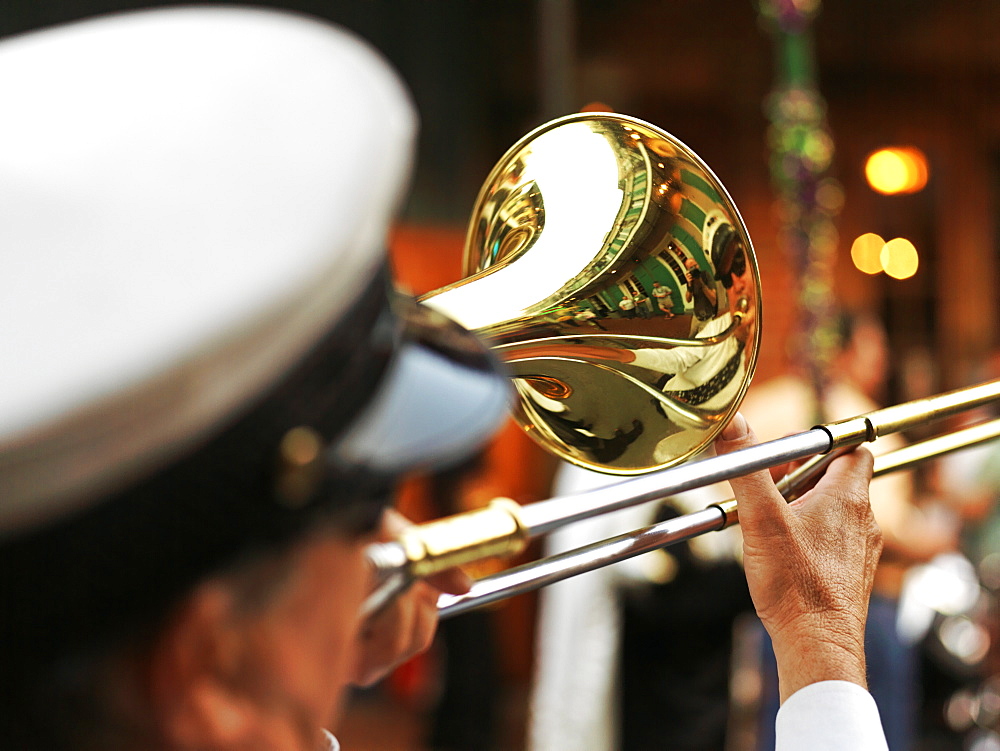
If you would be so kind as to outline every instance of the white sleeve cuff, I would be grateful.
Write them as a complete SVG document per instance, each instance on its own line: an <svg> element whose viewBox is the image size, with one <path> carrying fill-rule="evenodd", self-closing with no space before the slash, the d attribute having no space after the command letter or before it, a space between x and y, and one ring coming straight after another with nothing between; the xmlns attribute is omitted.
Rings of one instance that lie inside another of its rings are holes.
<svg viewBox="0 0 1000 751"><path fill-rule="evenodd" d="M776 719L776 751L883 751L887 751L887 745L876 705L870 694L860 686L846 681L822 681L807 686L797 691L782 704Z"/></svg>

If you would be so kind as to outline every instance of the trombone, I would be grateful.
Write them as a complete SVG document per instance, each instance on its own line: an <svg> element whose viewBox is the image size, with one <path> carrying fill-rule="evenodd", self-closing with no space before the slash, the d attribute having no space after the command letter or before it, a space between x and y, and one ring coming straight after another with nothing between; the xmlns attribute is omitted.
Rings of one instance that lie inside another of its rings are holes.
<svg viewBox="0 0 1000 751"><path fill-rule="evenodd" d="M527 433L556 456L588 469L628 477L614 485L522 506L509 499L496 499L488 507L409 528L395 541L368 546L367 555L381 582L364 606L375 612L413 581L459 564L522 551L531 539L570 523L812 456L778 485L789 500L821 472L832 458L865 442L1000 400L1000 380L875 411L722 456L699 459L736 412L752 377L760 342L761 286L755 255L742 218L722 184L697 155L671 135L641 120L614 113L583 113L546 123L514 145L493 169L478 196L466 240L465 279L422 297L420 301L476 331L507 366L517 398L513 416ZM442 596L438 606L446 617L737 522L736 501L726 501L654 526L480 580L465 596ZM880 457L877 474L998 436L998 423Z"/></svg>

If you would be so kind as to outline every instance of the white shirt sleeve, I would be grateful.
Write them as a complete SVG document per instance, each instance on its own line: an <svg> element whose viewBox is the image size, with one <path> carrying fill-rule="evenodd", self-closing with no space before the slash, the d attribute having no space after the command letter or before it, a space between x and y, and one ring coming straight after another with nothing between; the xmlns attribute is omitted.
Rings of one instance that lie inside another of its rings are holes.
<svg viewBox="0 0 1000 751"><path fill-rule="evenodd" d="M329 732L324 730L324 732L329 743L329 747L328 751L340 751L340 745L336 738Z"/></svg>
<svg viewBox="0 0 1000 751"><path fill-rule="evenodd" d="M704 354L705 347L676 347L670 350L656 349L639 349L633 351L635 365L649 369L659 370L665 372L677 372L687 370L700 362Z"/></svg>
<svg viewBox="0 0 1000 751"><path fill-rule="evenodd" d="M887 745L875 701L868 692L858 685L845 681L823 681L806 686L796 692L783 703L776 717L776 751L887 751Z"/></svg>
<svg viewBox="0 0 1000 751"><path fill-rule="evenodd" d="M695 346L677 346L670 349L650 348L637 349L633 351L635 365L664 372L678 373L688 371L702 363L707 363L707 371L701 379L688 379L697 382L692 385L699 385L716 373L735 352L737 346L735 338L730 337L722 342L713 345ZM698 332L694 339L702 339L718 335L727 330L732 322L732 316L727 313L709 321Z"/></svg>

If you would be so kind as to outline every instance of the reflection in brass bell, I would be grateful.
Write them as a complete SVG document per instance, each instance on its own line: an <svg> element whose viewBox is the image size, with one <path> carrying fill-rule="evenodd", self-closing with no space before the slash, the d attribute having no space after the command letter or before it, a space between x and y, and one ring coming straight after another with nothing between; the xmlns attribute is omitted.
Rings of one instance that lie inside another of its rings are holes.
<svg viewBox="0 0 1000 751"><path fill-rule="evenodd" d="M751 378L759 345L760 281L749 237L737 209L718 179L688 147L650 124L619 114L587 113L562 118L538 128L512 147L494 168L478 196L465 248L465 279L427 295L423 301L483 335L509 367L522 402L515 417L532 437L566 460L591 469L617 474L635 474L675 464L701 452L735 413Z"/></svg>

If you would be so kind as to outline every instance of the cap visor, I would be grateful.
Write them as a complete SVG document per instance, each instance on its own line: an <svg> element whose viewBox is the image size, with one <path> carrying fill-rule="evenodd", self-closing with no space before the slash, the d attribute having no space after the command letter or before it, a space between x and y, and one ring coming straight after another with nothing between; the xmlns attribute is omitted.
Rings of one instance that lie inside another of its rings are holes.
<svg viewBox="0 0 1000 751"><path fill-rule="evenodd" d="M378 473L393 474L416 469L436 469L456 464L469 457L491 437L507 413L513 394L509 379L493 356L476 336L436 311L407 298L399 300L394 310L403 323L403 336L385 375L370 404L359 416L334 448L337 460L348 466L361 467Z"/></svg>

